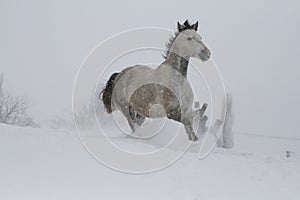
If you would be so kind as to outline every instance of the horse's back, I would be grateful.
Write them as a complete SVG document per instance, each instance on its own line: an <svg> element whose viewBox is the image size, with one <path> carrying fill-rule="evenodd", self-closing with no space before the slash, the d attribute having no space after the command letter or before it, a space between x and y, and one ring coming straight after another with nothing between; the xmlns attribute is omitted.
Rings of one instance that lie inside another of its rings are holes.
<svg viewBox="0 0 300 200"><path fill-rule="evenodd" d="M121 98L125 98L129 101L130 96L134 91L135 90L145 83L145 80L151 79L150 76L152 76L154 70L148 66L144 65L136 65L134 66L128 67L124 69L119 73L114 90L114 95L113 93L114 98L120 99Z"/></svg>

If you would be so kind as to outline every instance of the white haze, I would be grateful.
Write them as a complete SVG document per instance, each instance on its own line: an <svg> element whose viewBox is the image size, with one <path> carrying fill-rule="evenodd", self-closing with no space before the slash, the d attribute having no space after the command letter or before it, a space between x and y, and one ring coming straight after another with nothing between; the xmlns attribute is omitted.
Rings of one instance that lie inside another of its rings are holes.
<svg viewBox="0 0 300 200"><path fill-rule="evenodd" d="M25 94L31 106L30 112L36 119L41 120L61 115L66 116L71 112L71 103L72 87L78 68L91 49L106 38L121 31L139 27L156 27L175 28L176 22L188 19L193 22L198 19L200 23L200 33L211 50L215 61L220 69L227 89L233 96L233 107L235 114L235 130L245 132L284 136L299 137L300 128L298 124L300 95L299 85L300 71L299 59L300 45L299 41L300 29L300 2L296 0L285 1L273 0L263 1L259 0L249 1L232 0L224 1L209 0L203 1L110 1L106 2L98 1L46 1L30 0L26 1L0 0L0 72L5 74L5 87L19 95Z"/></svg>

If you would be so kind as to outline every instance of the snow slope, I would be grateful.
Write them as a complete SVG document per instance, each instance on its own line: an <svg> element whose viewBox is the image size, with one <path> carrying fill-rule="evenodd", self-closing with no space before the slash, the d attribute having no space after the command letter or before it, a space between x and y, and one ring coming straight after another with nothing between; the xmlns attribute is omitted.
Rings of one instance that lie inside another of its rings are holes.
<svg viewBox="0 0 300 200"><path fill-rule="evenodd" d="M139 175L134 175L117 172L104 166L91 157L81 144L76 133L69 131L44 129L22 128L0 124L0 199L10 200L23 199L33 200L38 199L61 200L70 199L74 200L81 199L109 199L152 200L156 199L169 200L228 199L232 200L239 199L273 199L285 199L294 200L299 199L300 193L300 161L297 156L288 159L284 157L284 150L288 148L299 156L300 141L281 140L273 142L264 138L239 135L235 143L237 148L233 150L227 150L217 149L204 160L199 160L195 152L189 151L173 165L163 170L154 173ZM266 153L258 150L258 149L267 149ZM123 145L128 143L126 139ZM139 143L139 139L133 141Z"/></svg>

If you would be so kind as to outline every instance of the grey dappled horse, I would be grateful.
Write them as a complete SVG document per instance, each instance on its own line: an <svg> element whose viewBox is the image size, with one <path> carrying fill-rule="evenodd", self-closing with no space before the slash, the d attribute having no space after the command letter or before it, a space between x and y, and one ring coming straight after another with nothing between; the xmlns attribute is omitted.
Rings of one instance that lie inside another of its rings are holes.
<svg viewBox="0 0 300 200"><path fill-rule="evenodd" d="M119 110L126 118L133 132L135 131L135 125L141 125L144 121L146 117L151 118L167 117L183 124L190 140L196 141L197 137L193 129L193 121L194 113L192 109L193 105L193 92L187 79L186 80L189 60L192 57L197 58L204 62L208 60L211 55L210 51L202 41L201 36L196 32L198 28L198 22L192 25L186 20L183 24L177 23L178 29L174 37L170 39L168 43L164 62L154 69L144 65L137 65L126 68L120 72L112 74L105 87L99 96L103 102L107 112L111 113L115 110ZM207 104L204 104L201 110L202 113L206 110Z"/></svg>

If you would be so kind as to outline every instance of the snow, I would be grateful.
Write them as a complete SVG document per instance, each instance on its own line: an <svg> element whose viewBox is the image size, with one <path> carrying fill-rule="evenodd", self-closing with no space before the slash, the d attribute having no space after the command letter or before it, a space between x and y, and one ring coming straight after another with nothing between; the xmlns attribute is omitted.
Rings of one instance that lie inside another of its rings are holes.
<svg viewBox="0 0 300 200"><path fill-rule="evenodd" d="M300 161L299 156L300 140L286 140L279 138L266 138L248 135L237 135L235 142L236 147L232 150L216 149L205 159L199 160L196 153L191 150L171 166L154 173L135 175L118 172L104 166L94 159L84 148L75 132L62 130L23 128L0 124L0 199L8 200L13 199L47 199L51 200L70 199L74 200L81 199L113 199L148 200L159 199L166 200L170 199L175 200L228 199L232 200L239 199L270 199L274 200L279 199L299 200L300 192ZM127 138L123 139L116 139L123 145L135 143L143 145L139 140ZM294 152L291 158L285 158L285 149Z"/></svg>

